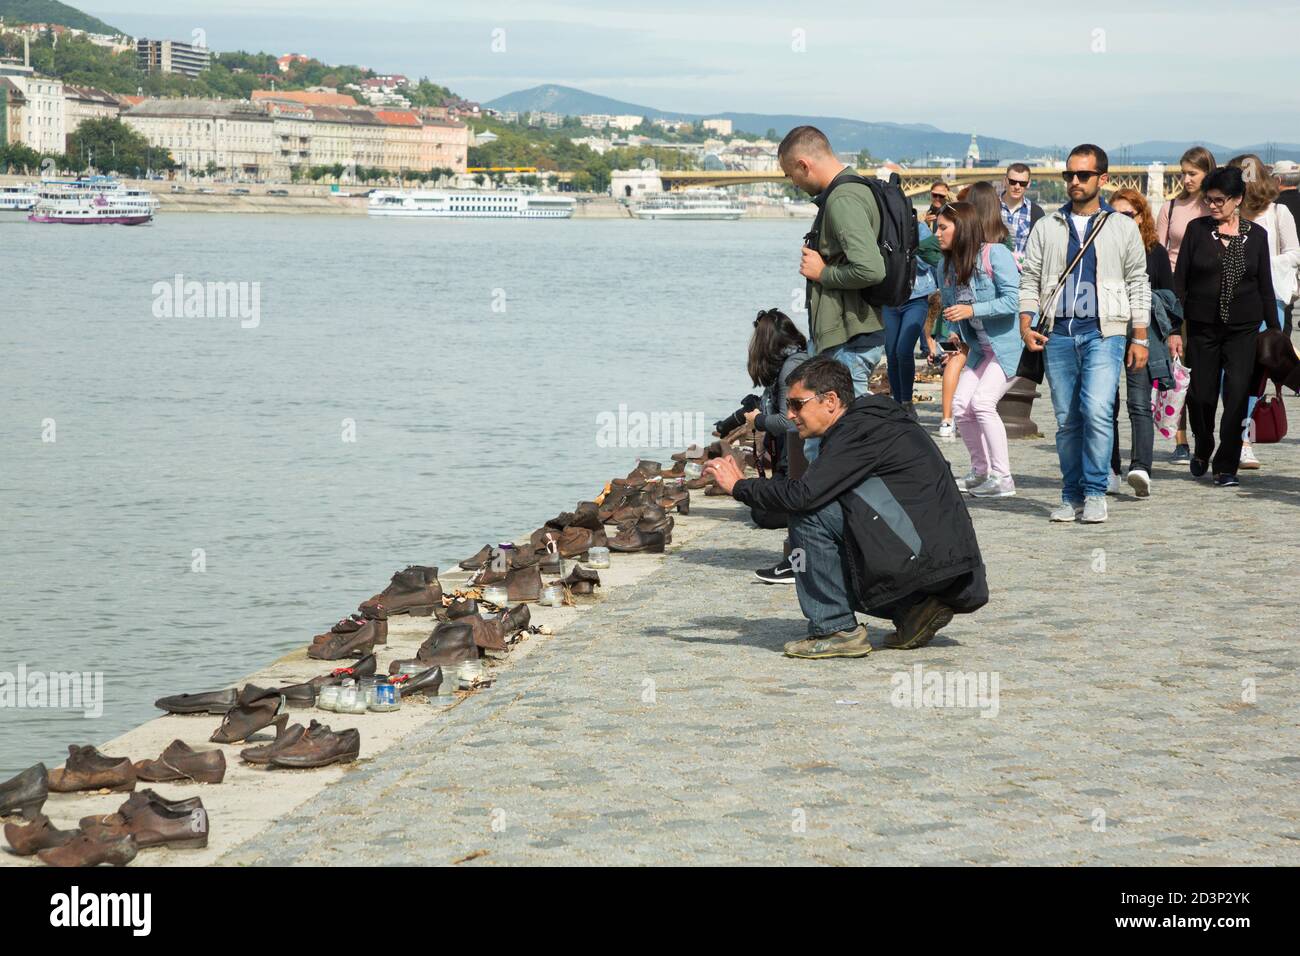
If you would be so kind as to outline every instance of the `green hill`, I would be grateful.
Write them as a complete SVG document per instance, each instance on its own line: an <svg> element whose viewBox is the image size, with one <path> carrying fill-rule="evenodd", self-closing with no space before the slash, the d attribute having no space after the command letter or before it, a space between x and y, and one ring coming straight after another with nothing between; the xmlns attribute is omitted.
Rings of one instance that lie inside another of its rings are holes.
<svg viewBox="0 0 1300 956"><path fill-rule="evenodd" d="M124 32L77 9L55 0L0 0L0 16L6 24L25 23L52 23L100 34L116 35Z"/></svg>

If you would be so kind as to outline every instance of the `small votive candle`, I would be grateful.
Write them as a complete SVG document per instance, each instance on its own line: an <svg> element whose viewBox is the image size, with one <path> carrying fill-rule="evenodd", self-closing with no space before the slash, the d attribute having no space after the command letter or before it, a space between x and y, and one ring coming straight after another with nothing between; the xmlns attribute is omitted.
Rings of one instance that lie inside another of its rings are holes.
<svg viewBox="0 0 1300 956"><path fill-rule="evenodd" d="M563 587L559 585L553 584L544 588L538 603L544 606L562 606L564 601L564 594Z"/></svg>
<svg viewBox="0 0 1300 956"><path fill-rule="evenodd" d="M591 568L608 568L610 565L610 550L606 547L592 546L588 552L588 558L586 565Z"/></svg>
<svg viewBox="0 0 1300 956"><path fill-rule="evenodd" d="M509 601L507 588L499 586L488 586L483 589L482 596L484 601L499 605L505 605Z"/></svg>
<svg viewBox="0 0 1300 956"><path fill-rule="evenodd" d="M341 688L337 685L327 685L319 689L317 697L316 705L319 709L331 711L336 710L338 700Z"/></svg>
<svg viewBox="0 0 1300 956"><path fill-rule="evenodd" d="M684 466L684 474L687 480L691 480L698 479L702 474L702 465L697 461L687 461Z"/></svg>

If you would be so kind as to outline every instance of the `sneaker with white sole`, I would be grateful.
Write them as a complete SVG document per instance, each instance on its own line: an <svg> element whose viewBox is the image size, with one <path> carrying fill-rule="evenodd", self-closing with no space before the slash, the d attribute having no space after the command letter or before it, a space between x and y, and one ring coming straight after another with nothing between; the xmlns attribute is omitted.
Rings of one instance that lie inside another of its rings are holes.
<svg viewBox="0 0 1300 956"><path fill-rule="evenodd" d="M774 567L755 570L755 577L760 581L767 584L794 584L796 580L796 573L789 559L784 559Z"/></svg>
<svg viewBox="0 0 1300 956"><path fill-rule="evenodd" d="M1111 495L1119 495L1121 484L1121 478L1119 474L1111 473L1108 478L1106 494Z"/></svg>
<svg viewBox="0 0 1300 956"><path fill-rule="evenodd" d="M1138 498L1145 498L1150 496L1151 492L1151 481L1150 476L1146 470L1138 468L1131 468L1127 475L1127 481Z"/></svg>
<svg viewBox="0 0 1300 956"><path fill-rule="evenodd" d="M942 439L953 439L955 436L955 428L954 423L950 420L943 420L938 429L938 437Z"/></svg>
<svg viewBox="0 0 1300 956"><path fill-rule="evenodd" d="M980 473L973 469L958 481L959 489L968 493L974 488L984 484L989 476L985 473Z"/></svg>
<svg viewBox="0 0 1300 956"><path fill-rule="evenodd" d="M1239 460L1239 467L1242 469L1254 470L1260 468L1260 463L1251 446L1247 444L1243 444Z"/></svg>
<svg viewBox="0 0 1300 956"><path fill-rule="evenodd" d="M1080 520L1085 523L1101 523L1106 521L1108 517L1108 506L1105 496L1087 497Z"/></svg>
<svg viewBox="0 0 1300 956"><path fill-rule="evenodd" d="M1009 476L1000 476L991 473L984 482L970 489L970 494L975 497L1008 497L1015 496L1016 491L1013 479Z"/></svg>
<svg viewBox="0 0 1300 956"><path fill-rule="evenodd" d="M1074 522L1083 514L1083 506L1078 506L1068 502L1064 502L1050 513L1049 518L1050 522Z"/></svg>

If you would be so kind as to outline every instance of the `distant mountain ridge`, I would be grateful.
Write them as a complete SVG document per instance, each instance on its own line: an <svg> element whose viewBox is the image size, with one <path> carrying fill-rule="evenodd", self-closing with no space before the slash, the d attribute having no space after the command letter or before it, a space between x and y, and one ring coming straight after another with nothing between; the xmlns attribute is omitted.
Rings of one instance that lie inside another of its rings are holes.
<svg viewBox="0 0 1300 956"><path fill-rule="evenodd" d="M56 0L0 0L0 16L6 24L27 23L52 23L99 34L117 35L124 32L97 18Z"/></svg>
<svg viewBox="0 0 1300 956"><path fill-rule="evenodd" d="M503 95L484 104L490 108L520 112L547 111L573 115L594 113L642 115L649 119L678 119L696 121L705 118L731 119L736 130L761 135L773 128L781 136L796 125L812 124L826 132L836 150L843 152L868 149L874 157L893 159L919 159L928 156L965 157L971 133L943 131L927 123L901 124L830 117L786 114L778 115L730 112L699 114L663 110L623 101L556 84L547 84ZM1120 165L1121 151L1131 165L1160 161L1173 164L1192 143L1179 141L1150 141L1134 144L1105 144L1115 165ZM983 159L1013 160L1048 154L1064 156L1066 149L1031 145L979 134L978 141ZM1266 162L1285 158L1300 161L1300 144L1288 143L1257 144L1237 148L1205 143L1220 162L1240 153L1258 153Z"/></svg>

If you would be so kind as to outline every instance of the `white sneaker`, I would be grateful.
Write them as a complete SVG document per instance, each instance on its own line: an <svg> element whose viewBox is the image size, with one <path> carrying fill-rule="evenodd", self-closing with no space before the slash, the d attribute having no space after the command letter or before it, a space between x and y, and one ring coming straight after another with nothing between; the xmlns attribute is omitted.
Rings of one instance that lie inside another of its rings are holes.
<svg viewBox="0 0 1300 956"><path fill-rule="evenodd" d="M1009 476L1000 476L991 473L984 482L969 490L971 495L977 497L1008 497L1015 496L1016 491L1013 479Z"/></svg>
<svg viewBox="0 0 1300 956"><path fill-rule="evenodd" d="M1119 475L1113 473L1109 475L1106 493L1109 495L1118 495L1120 490L1121 480Z"/></svg>
<svg viewBox="0 0 1300 956"><path fill-rule="evenodd" d="M989 476L984 473L979 473L972 468L970 472L958 481L959 489L964 492L968 493L974 488L984 484Z"/></svg>
<svg viewBox="0 0 1300 956"><path fill-rule="evenodd" d="M1151 490L1151 480L1149 474L1144 470L1139 468L1137 469L1130 469L1127 475L1127 481L1138 498L1145 498L1150 496Z"/></svg>
<svg viewBox="0 0 1300 956"><path fill-rule="evenodd" d="M1239 460L1239 467L1252 470L1260 468L1260 463L1258 459L1255 455L1251 446L1247 444L1243 444Z"/></svg>
<svg viewBox="0 0 1300 956"><path fill-rule="evenodd" d="M1085 501L1085 505L1080 520L1085 523L1101 523L1106 521L1108 517L1108 504L1104 496L1088 497Z"/></svg>
<svg viewBox="0 0 1300 956"><path fill-rule="evenodd" d="M1050 513L1049 518L1050 522L1074 522L1083 514L1083 507L1074 505L1069 503L1063 503Z"/></svg>
<svg viewBox="0 0 1300 956"><path fill-rule="evenodd" d="M938 429L938 437L942 439L953 439L955 436L955 428L954 423L950 420L943 420Z"/></svg>

